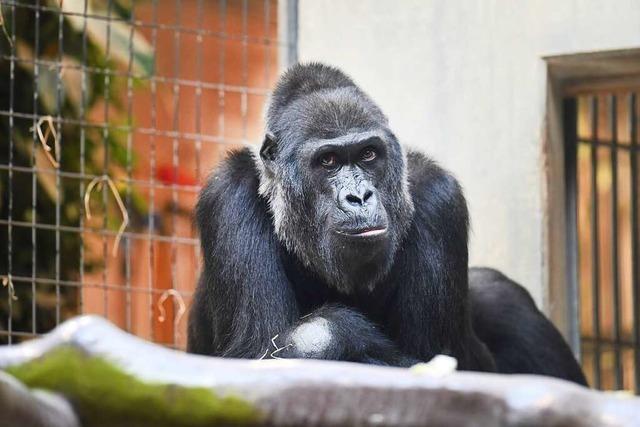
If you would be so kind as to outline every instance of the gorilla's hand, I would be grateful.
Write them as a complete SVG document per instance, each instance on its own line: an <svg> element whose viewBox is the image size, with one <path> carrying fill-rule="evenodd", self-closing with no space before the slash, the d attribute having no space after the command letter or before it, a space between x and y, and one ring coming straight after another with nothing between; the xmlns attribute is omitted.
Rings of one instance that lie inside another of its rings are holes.
<svg viewBox="0 0 640 427"><path fill-rule="evenodd" d="M339 305L325 305L304 318L285 333L273 340L274 348L268 354L273 358L303 358L333 360L339 360L397 366L409 366L420 361L400 353L392 342L369 320L353 309Z"/></svg>
<svg viewBox="0 0 640 427"><path fill-rule="evenodd" d="M307 318L290 330L283 338L283 345L280 347L277 343L278 339L274 340L274 344L278 345L278 348L271 353L272 357L301 358L328 359L341 358L335 353L340 353L341 347L337 342L335 333L332 333L332 324L328 319L319 315L315 315L311 318Z"/></svg>

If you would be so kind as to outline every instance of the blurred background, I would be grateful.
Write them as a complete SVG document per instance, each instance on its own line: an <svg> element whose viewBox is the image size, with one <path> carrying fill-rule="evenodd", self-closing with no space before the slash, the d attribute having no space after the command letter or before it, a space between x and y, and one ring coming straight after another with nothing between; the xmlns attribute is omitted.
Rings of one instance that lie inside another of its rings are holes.
<svg viewBox="0 0 640 427"><path fill-rule="evenodd" d="M528 288L543 311L554 320L581 359L592 386L640 391L640 143L638 134L640 71L640 2L587 0L575 2L446 1L226 0L134 1L130 0L0 0L0 291L0 343L11 344L40 335L80 312L102 315L132 334L175 348L185 348L187 312L202 260L191 216L197 194L208 173L231 148L261 143L265 102L278 74L295 61L320 60L344 69L382 106L402 143L426 152L456 174L466 191L472 217L471 263L496 267Z"/></svg>

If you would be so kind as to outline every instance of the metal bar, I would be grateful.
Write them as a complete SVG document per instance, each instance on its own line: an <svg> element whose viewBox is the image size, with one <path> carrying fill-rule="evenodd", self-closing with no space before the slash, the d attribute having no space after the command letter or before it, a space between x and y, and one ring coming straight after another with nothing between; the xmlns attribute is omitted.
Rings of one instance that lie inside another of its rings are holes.
<svg viewBox="0 0 640 427"><path fill-rule="evenodd" d="M269 88L270 84L270 78L271 56L271 45L269 44L264 47L265 52L264 81L264 86ZM263 23L265 36L268 36L270 32L271 0L264 0L264 21Z"/></svg>
<svg viewBox="0 0 640 427"><path fill-rule="evenodd" d="M58 54L56 68L57 72L56 81L56 117L60 120L62 113L62 72L61 65L63 61L64 47L63 38L64 18L62 13L58 13ZM57 281L59 281L61 272L60 259L60 233L59 229L61 218L61 191L57 191L55 203L55 221L56 225L55 238L55 276ZM61 299L60 286L56 282L55 287L56 306L55 313L55 319L56 325L60 324L61 316ZM62 158L61 153L56 151L54 155L60 167L55 168L56 173L55 177L56 181L56 188L61 189L61 179L59 171L62 166ZM60 147L63 147L63 133L58 119L57 131Z"/></svg>
<svg viewBox="0 0 640 427"><path fill-rule="evenodd" d="M71 287L105 289L103 288L114 290L126 290L126 286L121 284L106 283L106 285L101 282L82 282L70 280L64 280L56 281L55 279L42 277L38 277L34 281L44 284L53 284L58 283L62 286ZM164 289L154 289L150 290L142 285L131 287L131 292L138 293L149 294L149 293L158 295L163 293ZM29 276L14 276L15 283L32 283L33 279ZM181 291L180 295L188 297L193 295L193 291Z"/></svg>
<svg viewBox="0 0 640 427"><path fill-rule="evenodd" d="M579 140L578 143L581 144L600 147L608 148L610 149L612 145L612 142L602 141L604 140L595 141L583 140ZM620 141L618 141L616 148L619 151L640 151L640 147L638 146L626 145L620 144Z"/></svg>
<svg viewBox="0 0 640 427"><path fill-rule="evenodd" d="M133 80L132 76L134 47L133 42L135 29L132 24L135 16L135 2L131 2L131 19L128 48L129 54L127 69L127 126L131 127L133 123ZM125 264L125 277L127 288L125 295L125 324L127 332L132 330L132 318L131 283L132 266L131 261L131 239L123 236ZM133 157L132 132L127 132L126 153L126 171L128 180L132 179L133 170L132 169ZM132 203L132 189L131 185L126 185L125 205L128 210Z"/></svg>
<svg viewBox="0 0 640 427"><path fill-rule="evenodd" d="M614 342L619 343L621 338L620 325L621 321L620 302L619 254L618 249L618 170L617 149L618 145L617 140L617 98L614 94L609 96L609 120L612 142L610 150L610 157L612 173L611 192L611 214L612 218L611 245L612 271L613 303L613 317L614 315L613 330ZM614 357L615 389L621 389L624 382L621 358L621 352L619 346L614 349Z"/></svg>
<svg viewBox="0 0 640 427"><path fill-rule="evenodd" d="M145 240L161 242L172 242L191 245L197 245L200 240L193 238L165 236L156 234L150 234L131 232L124 232L121 236L131 239ZM71 226L61 225L57 227L60 231L75 233L92 233L107 237L115 237L118 233L115 231L98 227L86 227L82 228ZM52 224L37 223L14 220L11 221L0 219L0 225L7 225L11 224L14 227L34 228L40 230L48 230L55 231L57 226Z"/></svg>
<svg viewBox="0 0 640 427"><path fill-rule="evenodd" d="M579 308L580 290L578 284L578 242L577 199L578 192L577 167L577 100L573 98L566 98L563 104L563 127L565 145L564 162L565 188L565 212L567 248L566 254L567 269L566 274L568 299L569 303L567 316L570 327L570 343L573 351L579 358L580 352L580 327Z"/></svg>
<svg viewBox="0 0 640 427"><path fill-rule="evenodd" d="M131 132L136 132L145 135L159 136L171 138L177 138L194 141L200 138L204 142L210 142L219 145L223 144L234 145L243 144L242 139L232 138L223 138L218 136L206 135L199 135L195 133L187 132L179 132L168 130L159 130L155 128L130 127L106 123L98 123L84 122L79 120L63 118L58 121L55 117L51 119L55 125L56 123L93 127L103 129L108 128L113 131ZM45 116L26 113L13 112L13 116L17 118L32 119L36 121ZM9 112L5 110L0 110L0 116L9 116Z"/></svg>
<svg viewBox="0 0 640 427"><path fill-rule="evenodd" d="M163 76L152 74L139 74L132 72L130 76L142 82L152 82L168 84L179 84L180 86L195 87L200 86L205 89L218 90L223 90L227 92L239 93L246 92L253 95L260 95L267 96L270 92L270 88L257 86L246 87L230 84L226 84L196 80L180 77ZM24 64L24 66L37 64L43 67L55 67L59 66L64 70L77 70L92 74L116 77L127 77L130 75L125 71L121 71L117 69L99 68L81 64L71 64L67 63L58 65L57 61L45 59L36 59L12 55L0 54L0 59Z"/></svg>
<svg viewBox="0 0 640 427"><path fill-rule="evenodd" d="M633 302L633 318L634 354L635 392L640 394L640 280L640 218L638 206L638 201L640 189L638 169L638 155L636 150L632 150L630 154L630 192L631 196L630 205L631 245L631 282ZM638 147L638 118L637 93L630 93L629 100L630 140L633 147Z"/></svg>
<svg viewBox="0 0 640 427"><path fill-rule="evenodd" d="M177 274L177 248L173 241L176 236L177 228L177 220L178 197L175 184L177 180L179 164L179 160L178 143L176 137L172 141L172 162L173 176L171 194L172 201L171 210L171 234L172 238L171 247L171 289L176 290L178 281ZM180 95L180 85L173 85L173 127L176 133L179 127ZM173 53L174 59L174 74L177 79L180 75L180 71L181 49L180 51L181 40L179 32L174 32L174 39ZM179 28L181 24L181 0L176 0L175 5L176 9L175 14L175 22ZM173 327L176 323L171 323L172 327L172 344L175 345L177 341L177 330ZM174 318L177 314L172 310Z"/></svg>
<svg viewBox="0 0 640 427"><path fill-rule="evenodd" d="M87 73L85 69L81 69L81 98L79 110L80 121L84 122L86 119L88 93L87 84ZM82 54L82 65L87 65L87 20L88 0L85 0L83 6ZM84 176L86 172L86 130L84 125L80 125L80 175ZM80 241L80 253L79 260L80 282L84 282L85 274L85 255L84 246L85 244L83 232L79 235ZM80 208L79 223L80 230L84 230L86 214L83 203L79 203ZM80 313L84 313L84 293L79 289L79 305L78 309ZM85 183L82 179L79 184L79 200L83 200L85 191Z"/></svg>
<svg viewBox="0 0 640 427"><path fill-rule="evenodd" d="M616 346L625 347L629 349L635 349L635 341L628 339L622 338L619 342L614 339L609 339L602 337L599 339L600 347L607 348L613 350ZM594 337L584 336L580 340L584 343L585 347L592 345L595 341Z"/></svg>
<svg viewBox="0 0 640 427"><path fill-rule="evenodd" d="M149 314L148 316L151 340L155 342L154 317L154 301L152 293L154 288L155 268L155 246L151 239L155 234L156 227L155 220L155 178L157 173L156 168L156 142L155 135L150 135L150 155L149 157L151 182L154 184L150 186L149 195L148 227L149 249L149 270L147 286L149 293L148 306ZM157 85L155 81L151 81L151 127L155 129L157 126ZM158 32L157 28L158 20L158 0L153 0L152 37L151 35L153 53L157 52L157 46ZM154 66L153 67L154 73L157 69L157 55L154 54L153 59Z"/></svg>
<svg viewBox="0 0 640 427"><path fill-rule="evenodd" d="M202 64L203 50L203 39L201 36L197 36L196 61L196 73L198 84L196 87L195 100L195 130L197 135L201 136L202 132L201 120L202 110L202 90L203 68ZM201 165L201 161L202 139L198 138L195 142L196 156L195 154L196 168L196 178L200 183L202 174ZM197 0L197 28L201 30L203 23L203 14L204 16L203 0Z"/></svg>
<svg viewBox="0 0 640 427"><path fill-rule="evenodd" d="M35 167L25 167L21 166L0 164L0 170L14 171L27 173L42 174L54 174L59 173L61 177L66 178L77 179L81 181L89 180L102 177L102 175L81 173L62 171L57 172L51 169L46 169ZM132 178L121 178L119 179L114 177L112 180L116 183L121 183L127 185L134 185L141 187L152 187L166 189L171 189L173 185L169 184L160 183L150 180L143 180ZM184 184L175 186L183 192L187 192L196 193L200 191L201 186ZM83 196L84 192L80 195Z"/></svg>
<svg viewBox="0 0 640 427"><path fill-rule="evenodd" d="M248 0L242 0L242 33L244 37L242 42L241 65L242 86L246 88L248 85L248 70L247 43L246 39L248 36ZM240 97L241 101L241 116L242 138L243 142L247 143L248 111L248 96L246 90L242 92Z"/></svg>
<svg viewBox="0 0 640 427"><path fill-rule="evenodd" d="M7 243L8 247L7 254L7 280L12 282L13 264L13 231L11 226L7 226ZM15 90L15 61L10 61L9 103L9 109L13 113ZM8 161L9 165L13 166L14 144L14 118L11 114L9 117L9 128ZM13 299L9 288L7 293L8 309L8 313L7 326L8 332L7 341L11 344L11 334L13 327ZM13 172L11 169L8 174L8 220L12 221L13 201ZM15 22L15 6L11 6L11 51L14 55L16 47ZM35 322L33 327L35 328Z"/></svg>
<svg viewBox="0 0 640 427"><path fill-rule="evenodd" d="M109 111L111 76L105 74L104 79L103 100L104 98L103 117L103 121L108 125L103 128L102 136L104 153L103 168L103 174L108 177L109 171L109 163L110 151L109 142L110 128L108 124L110 121ZM113 4L113 0L107 0L107 9L106 34L105 60L108 64L111 58L111 19ZM109 267L109 261L110 257L108 244L107 240L103 234L102 244L103 256L103 269L102 271L103 283L107 283L107 274ZM103 185L102 189L103 219L103 227L106 231L108 227L108 195L109 189L107 185ZM109 318L109 295L105 288L103 295L103 302L104 316Z"/></svg>
<svg viewBox="0 0 640 427"><path fill-rule="evenodd" d="M200 136L202 135L202 85L196 86L195 126L196 133ZM199 82L201 82L203 78L203 38L199 35L197 38L197 49L196 76ZM202 182L203 175L201 162L202 144L202 139L200 138L196 140L196 176L197 182ZM197 24L197 28L201 29L203 25L204 9L203 0L198 0L197 5L198 17ZM198 261L200 261L200 244L195 244L195 256ZM212 2L207 2L207 8L211 8L213 6Z"/></svg>
<svg viewBox="0 0 640 427"><path fill-rule="evenodd" d="M592 289L593 305L592 310L593 328L595 340L594 351L594 388L601 388L601 357L599 344L600 336L600 297L599 293L600 289L599 283L600 265L599 249L598 228L599 221L598 208L598 185L597 173L598 169L597 146L591 147L591 244L592 266ZM598 98L595 96L591 98L591 139L596 142L598 138Z"/></svg>
<svg viewBox="0 0 640 427"><path fill-rule="evenodd" d="M227 92L240 93L246 92L252 95L260 95L265 96L269 95L270 91L269 87L246 87L219 83L194 80L182 77L178 78L169 76L164 76L131 73L131 77L142 82L152 82L168 84L179 84L180 86L195 87L200 86L205 89L218 90L223 90ZM108 75L112 77L130 77L127 72L116 69L100 68L82 65L68 64L64 64L60 67L64 70L80 70L91 74L102 75ZM41 59L25 58L0 54L0 59L11 60L27 65L37 63L41 66L46 67L58 67L57 62L45 59Z"/></svg>
<svg viewBox="0 0 640 427"><path fill-rule="evenodd" d="M35 174L32 174L32 201L31 205L32 215L31 222L32 226L31 241L32 246L31 248L32 278L37 277L37 236L35 226L37 215L36 207L37 197L37 178ZM35 154L37 147L36 134L35 130L37 125L38 105L39 66L34 63L33 76L34 83L33 88L33 146L32 148L33 152L31 158L33 168L36 165ZM36 0L35 19L35 24L34 57L38 57L40 53L39 39L40 37L39 31L40 27L40 0ZM37 299L36 284L34 280L32 283L32 316L34 327L34 332L37 332L37 314L36 307Z"/></svg>
<svg viewBox="0 0 640 427"><path fill-rule="evenodd" d="M225 115L225 108L226 104L225 95L225 91L221 90L218 90L218 139L225 139L225 128L226 124ZM225 71L226 55L226 43L221 43L218 61L218 78L220 83L224 84L226 77ZM225 32L226 30L226 22L227 4L226 0L219 0L218 7L219 21L220 31ZM221 150L219 146L216 152L218 158L221 157Z"/></svg>

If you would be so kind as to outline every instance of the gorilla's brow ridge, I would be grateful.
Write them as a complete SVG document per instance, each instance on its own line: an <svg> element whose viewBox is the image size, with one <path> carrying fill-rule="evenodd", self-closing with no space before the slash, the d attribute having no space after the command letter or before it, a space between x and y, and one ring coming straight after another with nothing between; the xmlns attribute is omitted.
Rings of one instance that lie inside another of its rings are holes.
<svg viewBox="0 0 640 427"><path fill-rule="evenodd" d="M362 131L355 130L333 138L311 138L307 140L308 146L313 146L313 150L319 146L328 145L339 147L347 146L357 142L372 141L376 139L386 142L387 134L381 129L374 129L376 130Z"/></svg>

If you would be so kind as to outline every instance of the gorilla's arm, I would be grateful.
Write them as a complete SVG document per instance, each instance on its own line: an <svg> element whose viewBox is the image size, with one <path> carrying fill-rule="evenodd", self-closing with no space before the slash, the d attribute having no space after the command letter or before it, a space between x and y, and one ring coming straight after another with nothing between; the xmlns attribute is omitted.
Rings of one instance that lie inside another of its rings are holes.
<svg viewBox="0 0 640 427"><path fill-rule="evenodd" d="M327 304L302 319L274 342L279 347L271 352L272 357L297 358L310 358L317 359L350 361L393 366L410 366L420 361L405 355L398 351L396 345L392 342L365 316L351 308L337 304Z"/></svg>
<svg viewBox="0 0 640 427"><path fill-rule="evenodd" d="M524 288L497 271L489 268L471 268L469 274L469 279L473 326L479 336L487 345L494 356L499 372L546 375L568 380L584 385L588 384L577 361L560 333L550 321L539 311L530 295Z"/></svg>
<svg viewBox="0 0 640 427"><path fill-rule="evenodd" d="M461 369L491 371L495 370L494 362L486 347L475 335L471 327L468 303L468 251L467 247L468 217L466 202L457 181L449 174L423 155L410 152L408 156L408 165L410 189L415 208L414 219L390 276L397 293L389 310L390 335L402 350L414 357L427 361L440 352L457 358Z"/></svg>
<svg viewBox="0 0 640 427"><path fill-rule="evenodd" d="M294 294L289 284L279 257L279 246L272 229L271 219L266 202L258 196L258 172L248 149L230 155L210 178L201 193L196 210L196 219L200 234L204 263L203 271L194 297L189 319L188 352L233 357L256 358L270 345L271 338L295 322L299 315Z"/></svg>

